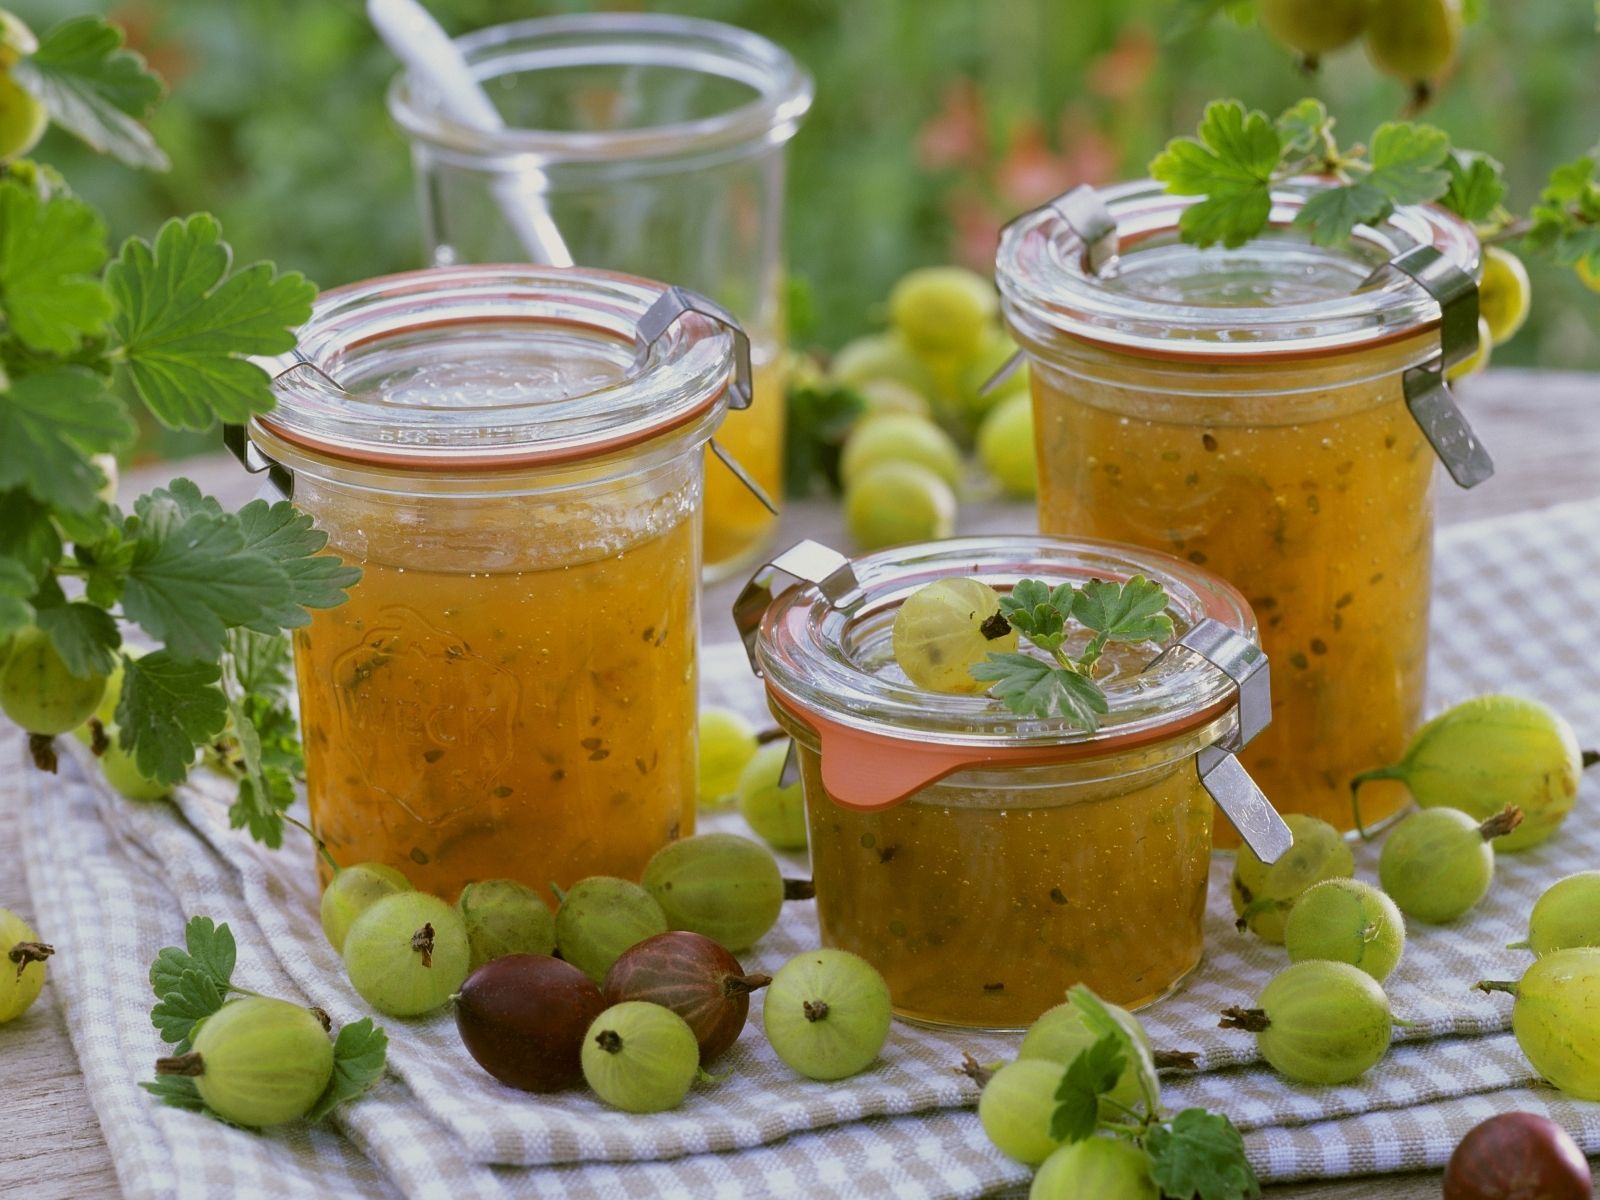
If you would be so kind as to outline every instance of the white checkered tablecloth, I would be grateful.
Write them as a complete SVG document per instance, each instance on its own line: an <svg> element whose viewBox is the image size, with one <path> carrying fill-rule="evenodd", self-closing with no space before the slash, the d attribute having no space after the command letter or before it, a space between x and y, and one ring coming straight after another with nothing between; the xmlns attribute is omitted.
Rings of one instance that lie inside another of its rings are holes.
<svg viewBox="0 0 1600 1200"><path fill-rule="evenodd" d="M366 1015L318 928L310 847L301 839L271 853L227 827L223 786L205 778L182 791L178 806L129 804L110 794L76 757L54 779L19 767L0 781L0 801L23 805L26 869L42 933L58 947L51 976L123 1187L131 1197L402 1195L409 1197L561 1198L970 1197L1025 1180L1028 1172L990 1148L971 1110L977 1089L953 1069L966 1051L983 1060L1009 1057L1015 1039L895 1027L879 1065L857 1078L832 1085L799 1080L776 1060L759 1033L759 993L746 1034L724 1062L730 1079L696 1089L679 1111L642 1118L610 1111L582 1091L542 1098L505 1089L478 1070L460 1046L448 1014L411 1022L381 1019L391 1036L390 1078L324 1126L297 1125L256 1135L156 1104L136 1086L163 1047L149 1021L148 964L161 946L179 943L186 916L199 913L230 923L240 947L235 979L258 990L321 1005L340 1023ZM1142 1014L1157 1047L1198 1051L1204 1070L1164 1080L1170 1108L1199 1102L1232 1115L1265 1180L1389 1171L1439 1164L1471 1124L1510 1107L1550 1113L1592 1153L1600 1150L1600 1105L1571 1101L1539 1083L1506 1031L1510 1000L1469 991L1477 978L1515 976L1525 958L1499 948L1518 937L1539 890L1562 873L1600 866L1599 779L1584 785L1581 814L1545 847L1501 859L1498 882L1487 901L1457 928L1413 928L1403 963L1386 984L1396 1014L1412 1021L1387 1059L1355 1084L1325 1090L1289 1085L1254 1060L1253 1038L1215 1028L1220 1007L1249 1001L1284 960L1281 951L1233 931L1225 860L1215 864L1206 962L1177 994ZM1587 745L1600 740L1600 660L1589 645L1600 622L1600 505L1587 503L1450 529L1439 536L1433 677L1435 707L1487 690L1515 690L1547 700L1567 715ZM738 647L722 645L704 654L705 699L758 712L762 701ZM789 904L781 923L744 962L767 971L817 940L811 904ZM1359 874L1373 878L1376 847L1358 847ZM0 752L20 764L20 739L8 737Z"/></svg>

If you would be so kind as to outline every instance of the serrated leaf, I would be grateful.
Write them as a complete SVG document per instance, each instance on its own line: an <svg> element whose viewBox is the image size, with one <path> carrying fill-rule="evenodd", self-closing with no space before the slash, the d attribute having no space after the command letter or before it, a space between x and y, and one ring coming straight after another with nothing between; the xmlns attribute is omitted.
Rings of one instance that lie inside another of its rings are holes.
<svg viewBox="0 0 1600 1200"><path fill-rule="evenodd" d="M1267 225L1271 207L1271 179L1282 158L1283 144L1278 131L1262 112L1245 110L1238 101L1215 101L1207 106L1195 139L1174 139L1150 164L1150 173L1174 194L1205 196L1204 200L1185 209L1179 219L1183 239L1202 247L1218 243L1235 248L1258 234Z"/></svg>
<svg viewBox="0 0 1600 1200"><path fill-rule="evenodd" d="M124 585L123 604L124 613L158 640L177 658L215 660L220 654L226 629L255 622L286 603L291 592L286 574L265 555L245 550L243 534L235 517L204 511L169 516L169 506L157 505L146 509L151 516L138 532L137 548Z"/></svg>
<svg viewBox="0 0 1600 1200"><path fill-rule="evenodd" d="M28 599L34 590L36 583L33 573L20 561L7 557L0 557L0 643L33 622L34 610Z"/></svg>
<svg viewBox="0 0 1600 1200"><path fill-rule="evenodd" d="M59 23L45 34L35 52L10 68L19 83L42 101L54 123L70 131L100 153L110 153L131 166L167 170L169 161L139 121L162 96L161 79L147 70L142 56L123 47L123 31L98 16L81 16Z"/></svg>
<svg viewBox="0 0 1600 1200"><path fill-rule="evenodd" d="M233 660L234 674L242 691L248 695L255 693L272 696L286 693L292 682L292 650L288 637L281 634L268 635L241 628L228 632L227 649Z"/></svg>
<svg viewBox="0 0 1600 1200"><path fill-rule="evenodd" d="M1366 180L1396 205L1409 205L1437 199L1445 193L1451 180L1446 166L1450 153L1449 137L1442 131L1428 124L1389 122L1378 127L1373 136L1369 155L1372 169Z"/></svg>
<svg viewBox="0 0 1600 1200"><path fill-rule="evenodd" d="M108 675L116 663L115 651L121 646L121 637L116 621L105 609L89 603L75 602L36 606L35 623L46 632L71 673L77 676Z"/></svg>
<svg viewBox="0 0 1600 1200"><path fill-rule="evenodd" d="M12 380L9 389L0 393L0 488L22 487L43 504L86 514L100 506L97 490L105 483L103 473L88 459L91 454L110 451L130 442L136 430L122 403L105 390L104 381L89 371L74 367L63 367Z"/></svg>
<svg viewBox="0 0 1600 1200"><path fill-rule="evenodd" d="M121 746L134 751L140 773L153 781L172 785L184 780L198 748L220 734L226 726L227 702L218 684L221 669L213 662L176 660L168 651L163 650L125 661L124 683L116 714Z"/></svg>
<svg viewBox="0 0 1600 1200"><path fill-rule="evenodd" d="M263 634L301 626L311 620L307 609L336 607L346 600L346 590L360 580L361 569L346 565L337 555L321 553L327 544L327 535L313 525L312 518L284 500L270 505L265 500L254 500L237 513L247 549L263 553L277 563L289 580L290 596L288 602L262 614L263 620L255 626Z"/></svg>
<svg viewBox="0 0 1600 1200"><path fill-rule="evenodd" d="M1295 224L1307 228L1315 244L1329 246L1346 242L1355 226L1376 224L1392 214L1394 206L1388 197L1363 178L1352 183L1324 188L1311 193L1295 217Z"/></svg>
<svg viewBox="0 0 1600 1200"><path fill-rule="evenodd" d="M1178 1113L1169 1124L1155 1126L1146 1137L1145 1146L1152 1159L1151 1176L1164 1196L1177 1200L1254 1200L1262 1194L1260 1184L1247 1159L1242 1137L1226 1116L1191 1107Z"/></svg>
<svg viewBox="0 0 1600 1200"><path fill-rule="evenodd" d="M1073 589L1071 584L1062 584L1052 589L1042 581L1025 578L1017 582L1009 593L1000 598L1000 609L1012 626L1042 650L1054 651L1065 638L1065 624L1070 612Z"/></svg>
<svg viewBox="0 0 1600 1200"><path fill-rule="evenodd" d="M1076 1142L1092 1136L1098 1127L1101 1098L1116 1087L1127 1064L1119 1037L1107 1033L1078 1053L1069 1065L1055 1094L1058 1103L1051 1117L1051 1136L1060 1142Z"/></svg>
<svg viewBox="0 0 1600 1200"><path fill-rule="evenodd" d="M107 285L119 308L113 324L123 343L127 369L136 392L159 420L172 428L207 429L216 421L240 423L272 406L269 376L245 356L279 354L295 346L294 330L308 319L316 289L297 272L278 274L270 263L257 263L229 275L231 253L214 218L204 213L164 224L154 245L131 238L106 273Z"/></svg>
<svg viewBox="0 0 1600 1200"><path fill-rule="evenodd" d="M84 337L101 331L112 314L112 302L97 276L107 257L104 228L94 210L80 200L63 194L42 201L36 192L10 180L0 182L0 307L9 331L29 348L62 356L76 349Z"/></svg>
<svg viewBox="0 0 1600 1200"><path fill-rule="evenodd" d="M141 1081L139 1086L154 1095L161 1103L187 1111L204 1112L206 1107L193 1078L179 1075L158 1076L154 1081Z"/></svg>
<svg viewBox="0 0 1600 1200"><path fill-rule="evenodd" d="M1071 617L1107 641L1139 642L1146 641L1164 641L1172 637L1174 630L1172 619L1164 612L1169 600L1162 586L1142 576L1136 576L1123 583L1098 579L1087 580L1074 596Z"/></svg>
<svg viewBox="0 0 1600 1200"><path fill-rule="evenodd" d="M209 917L199 915L190 918L185 927L185 948L166 947L159 952L150 969L150 979L157 998L179 989L185 973L196 972L209 977L224 993L229 987L237 959L237 942L227 924L218 925Z"/></svg>
<svg viewBox="0 0 1600 1200"><path fill-rule="evenodd" d="M1285 152L1291 155L1308 155L1323 148L1334 123L1322 101L1306 97L1277 117L1276 125L1281 135Z"/></svg>
<svg viewBox="0 0 1600 1200"><path fill-rule="evenodd" d="M1009 710L1020 715L1048 718L1055 715L1090 732L1098 727L1098 715L1109 711L1104 694L1093 681L1068 668L1055 666L1022 653L1010 652L989 655L986 660L971 667L969 672L975 679L991 683L989 694L1004 703Z"/></svg>
<svg viewBox="0 0 1600 1200"><path fill-rule="evenodd" d="M341 1028L334 1044L334 1072L328 1088L307 1115L307 1120L319 1120L340 1104L356 1099L372 1088L384 1075L386 1068L387 1035L382 1028L374 1025L370 1018L364 1018Z"/></svg>
<svg viewBox="0 0 1600 1200"><path fill-rule="evenodd" d="M195 1024L219 1010L224 1002L224 993L211 976L198 970L189 969L182 972L176 985L164 992L151 1011L151 1021L165 1041L180 1044L189 1040Z"/></svg>
<svg viewBox="0 0 1600 1200"><path fill-rule="evenodd" d="M1158 1103L1160 1094L1159 1080L1150 1050L1139 1033L1137 1019L1130 1014L1112 1011L1088 986L1078 984L1068 989L1068 994L1079 1014L1085 1027L1098 1038L1110 1035L1115 1037L1127 1063L1132 1065L1147 1107L1153 1110Z"/></svg>
<svg viewBox="0 0 1600 1200"><path fill-rule="evenodd" d="M1445 166L1451 181L1440 201L1443 206L1472 222L1487 221L1503 203L1506 190L1502 166L1498 161L1484 154L1456 150L1445 159Z"/></svg>
<svg viewBox="0 0 1600 1200"><path fill-rule="evenodd" d="M281 847L283 830L282 814L293 804L295 797L293 779L282 768L262 766L258 775L241 777L236 800L229 808L230 826L236 829L247 829L252 838L273 849Z"/></svg>
<svg viewBox="0 0 1600 1200"><path fill-rule="evenodd" d="M60 560L64 548L61 538L52 520L49 508L18 487L0 494L0 557L16 560L35 580L42 577L46 569Z"/></svg>

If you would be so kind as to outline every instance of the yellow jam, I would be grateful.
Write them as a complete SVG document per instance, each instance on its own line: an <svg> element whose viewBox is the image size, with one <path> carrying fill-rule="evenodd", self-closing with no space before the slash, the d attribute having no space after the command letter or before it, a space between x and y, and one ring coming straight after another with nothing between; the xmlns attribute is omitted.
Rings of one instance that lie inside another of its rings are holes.
<svg viewBox="0 0 1600 1200"><path fill-rule="evenodd" d="M730 409L716 436L717 443L733 457L777 505L783 501L783 447L785 400L782 372L778 357L774 352L753 363L753 403L744 411ZM770 537L776 524L775 518L708 448L705 453L704 559L707 574L717 579L748 563Z"/></svg>

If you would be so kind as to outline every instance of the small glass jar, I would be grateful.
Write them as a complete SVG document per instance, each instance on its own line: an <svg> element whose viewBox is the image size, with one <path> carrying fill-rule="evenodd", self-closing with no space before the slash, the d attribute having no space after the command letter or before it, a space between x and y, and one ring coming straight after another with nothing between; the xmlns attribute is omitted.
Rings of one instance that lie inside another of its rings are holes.
<svg viewBox="0 0 1600 1200"><path fill-rule="evenodd" d="M1239 249L1198 249L1178 239L1178 219L1195 198L1170 195L1148 180L1100 191L1088 241L1058 207L1042 209L1011 224L996 260L1005 316L1032 367L1039 462L1041 527L1046 533L1104 538L1160 549L1212 570L1241 588L1262 622L1262 643L1276 665L1273 723L1243 760L1282 811L1312 814L1347 832L1354 827L1349 783L1357 773L1398 759L1421 716L1425 687L1433 516L1434 452L1408 405L1409 380L1441 357L1441 303L1412 277L1383 265L1417 247L1432 247L1466 288L1474 331L1479 247L1468 225L1432 206L1404 208L1338 247L1315 246L1293 220L1322 184L1300 182L1275 191L1269 229ZM1369 823L1391 817L1406 802L1403 788L1389 783L1362 790L1362 810ZM1231 830L1219 828L1218 845L1235 845Z"/></svg>
<svg viewBox="0 0 1600 1200"><path fill-rule="evenodd" d="M1017 716L989 696L934 693L911 685L894 660L890 638L898 607L913 591L941 577L976 577L1002 593L1024 577L1056 583L1144 576L1165 585L1178 642L1204 627L1241 651L1261 673L1251 687L1252 711L1265 712L1265 670L1248 605L1234 589L1204 570L1161 554L1102 543L1005 537L961 539L888 550L807 573L782 555L774 566L819 578L791 588L763 607L765 576L753 580L735 611L776 718L794 740L809 823L811 856L822 941L863 955L883 973L900 1017L933 1025L1000 1029L1026 1027L1077 982L1128 1008L1146 1005L1169 991L1200 962L1212 838L1212 803L1202 758L1241 738L1240 687L1223 669L1190 648L1112 643L1097 675L1112 709L1093 734L1054 720Z"/></svg>
<svg viewBox="0 0 1600 1200"><path fill-rule="evenodd" d="M541 889L601 873L636 878L656 848L693 830L702 449L725 413L741 333L694 311L679 313L653 341L640 336L640 323L667 292L651 282L602 272L526 267L462 267L391 276L322 293L293 353L271 364L278 407L250 422L247 466L270 469L343 557L364 571L344 605L315 613L294 639L311 821L339 862L388 862L421 888L449 899L471 880L509 876Z"/></svg>
<svg viewBox="0 0 1600 1200"><path fill-rule="evenodd" d="M412 145L424 239L434 263L542 261L526 226L530 210L546 214L573 262L675 282L728 307L752 338L756 402L730 417L717 440L774 500L782 495L784 402L780 363L784 340L782 241L785 148L812 103L812 79L784 50L756 34L717 22L657 14L607 12L532 19L481 29L456 42L506 124L498 130L473 129L451 118L438 96L403 73L389 92L390 111ZM707 464L704 560L712 577L724 577L752 558L773 534L774 518L722 463Z"/></svg>

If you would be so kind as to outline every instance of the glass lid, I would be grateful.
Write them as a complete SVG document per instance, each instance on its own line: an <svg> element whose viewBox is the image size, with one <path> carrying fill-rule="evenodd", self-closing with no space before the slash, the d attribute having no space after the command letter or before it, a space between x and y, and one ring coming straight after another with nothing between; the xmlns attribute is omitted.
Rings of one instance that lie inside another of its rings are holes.
<svg viewBox="0 0 1600 1200"><path fill-rule="evenodd" d="M1050 748L1064 758L1090 756L1179 735L1218 719L1236 706L1238 690L1228 675L1185 647L1164 655L1157 644L1112 644L1096 676L1111 707L1093 734L1060 720L1018 716L990 696L938 693L912 685L895 662L890 639L897 609L913 591L939 578L971 576L1004 593L1022 578L1080 584L1092 578L1123 581L1140 574L1164 585L1177 639L1208 617L1255 641L1256 624L1246 601L1234 588L1199 567L1161 553L1100 541L1015 536L954 539L888 550L852 560L857 589L837 608L813 584L796 585L778 596L768 608L756 642L757 662L780 702L802 714L814 714L833 724L884 737L997 752Z"/></svg>
<svg viewBox="0 0 1600 1200"><path fill-rule="evenodd" d="M1298 180L1274 189L1269 228L1244 246L1198 248L1179 239L1178 219L1199 197L1170 195L1159 183L1143 179L1097 192L1116 226L1117 254L1095 271L1083 238L1055 209L1047 207L1021 217L1003 233L995 271L1008 320L1024 343L1041 348L1064 336L1142 355L1218 361L1337 352L1385 342L1437 326L1440 306L1420 285L1398 270L1379 271L1388 260L1419 245L1433 245L1451 264L1476 277L1480 269L1479 245L1468 224L1434 206L1406 206L1375 226L1358 226L1346 246L1318 247L1293 219L1328 181Z"/></svg>
<svg viewBox="0 0 1600 1200"><path fill-rule="evenodd" d="M602 271L510 265L437 268L377 279L322 293L292 353L258 362L273 375L277 406L254 423L289 444L343 460L424 470L477 470L573 461L636 445L676 430L709 434L727 407L727 387L735 367L734 337L726 327L695 312L685 313L649 344L640 335L640 319L667 289L642 279Z"/></svg>

